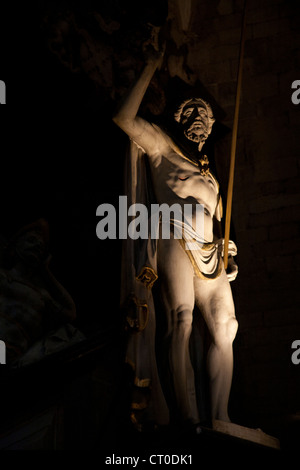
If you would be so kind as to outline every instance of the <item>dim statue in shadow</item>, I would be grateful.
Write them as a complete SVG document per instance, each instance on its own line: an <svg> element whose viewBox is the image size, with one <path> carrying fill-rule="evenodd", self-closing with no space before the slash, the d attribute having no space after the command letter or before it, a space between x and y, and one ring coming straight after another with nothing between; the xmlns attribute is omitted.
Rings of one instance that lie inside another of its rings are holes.
<svg viewBox="0 0 300 470"><path fill-rule="evenodd" d="M76 318L76 308L73 300L70 295L54 276L49 267L51 256L49 252L49 227L47 221L43 219L39 220L23 227L12 237L7 245L4 257L4 265L0 270L0 331L1 339L6 343L7 357L7 364L17 366L29 364L65 347L75 341L82 340L83 336L72 324Z"/></svg>

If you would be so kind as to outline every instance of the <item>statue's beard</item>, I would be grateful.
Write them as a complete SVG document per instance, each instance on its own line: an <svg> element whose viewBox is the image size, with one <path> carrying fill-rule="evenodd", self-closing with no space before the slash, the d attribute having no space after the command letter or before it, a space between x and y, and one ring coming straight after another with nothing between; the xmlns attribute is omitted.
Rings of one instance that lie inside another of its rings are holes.
<svg viewBox="0 0 300 470"><path fill-rule="evenodd" d="M198 147L200 151L205 142L208 136L208 132L204 127L204 126L199 127L194 125L194 122L191 126L184 130L184 134L186 138L193 142L194 142L198 143ZM200 131L201 128L201 133Z"/></svg>

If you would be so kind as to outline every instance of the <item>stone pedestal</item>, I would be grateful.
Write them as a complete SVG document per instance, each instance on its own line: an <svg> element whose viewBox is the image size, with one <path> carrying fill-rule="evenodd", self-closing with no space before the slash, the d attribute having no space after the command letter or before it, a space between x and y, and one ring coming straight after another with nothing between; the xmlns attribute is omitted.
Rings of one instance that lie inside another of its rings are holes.
<svg viewBox="0 0 300 470"><path fill-rule="evenodd" d="M265 433L260 429L255 429L246 427L236 424L228 422L217 420L212 420L212 429L217 432L232 436L237 438L256 443L260 445L277 449L280 449L280 443L278 439Z"/></svg>

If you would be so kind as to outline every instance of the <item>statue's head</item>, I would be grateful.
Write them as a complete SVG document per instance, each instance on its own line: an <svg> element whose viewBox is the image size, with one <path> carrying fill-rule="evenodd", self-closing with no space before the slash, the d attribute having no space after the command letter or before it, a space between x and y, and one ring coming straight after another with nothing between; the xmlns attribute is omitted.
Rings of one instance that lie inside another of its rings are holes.
<svg viewBox="0 0 300 470"><path fill-rule="evenodd" d="M9 245L11 255L13 255L24 262L33 266L40 264L46 257L48 253L49 233L49 229L48 222L42 218L32 223L21 228L11 239Z"/></svg>
<svg viewBox="0 0 300 470"><path fill-rule="evenodd" d="M184 133L185 137L194 142L198 143L198 149L201 150L207 138L211 132L212 126L215 121L211 107L207 102L199 98L191 98L184 101L178 108L174 115L176 121L183 126Z"/></svg>

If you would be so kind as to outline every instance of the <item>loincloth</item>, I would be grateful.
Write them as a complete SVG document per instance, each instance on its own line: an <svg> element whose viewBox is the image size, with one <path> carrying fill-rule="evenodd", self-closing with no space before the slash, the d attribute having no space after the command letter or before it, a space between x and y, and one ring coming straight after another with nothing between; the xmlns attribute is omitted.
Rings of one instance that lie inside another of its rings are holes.
<svg viewBox="0 0 300 470"><path fill-rule="evenodd" d="M202 279L214 279L220 276L223 268L224 244L224 240L223 238L216 240L218 241L208 243L203 241L198 235L194 229L189 225L173 219L171 222L174 228L174 235L177 235L178 240L185 251L193 267L196 276ZM237 248L234 242L230 240L229 243L228 254L234 256L237 254Z"/></svg>

